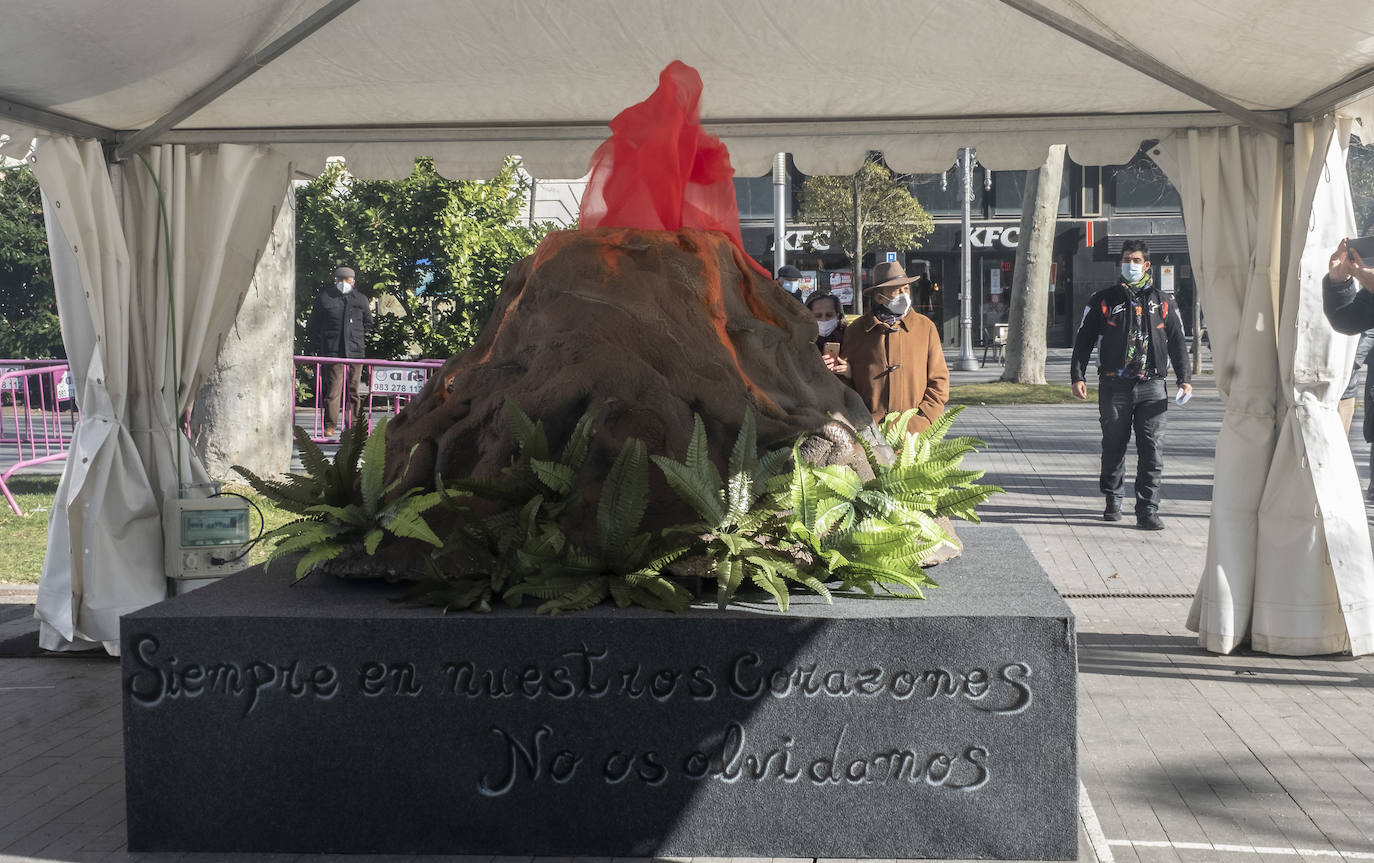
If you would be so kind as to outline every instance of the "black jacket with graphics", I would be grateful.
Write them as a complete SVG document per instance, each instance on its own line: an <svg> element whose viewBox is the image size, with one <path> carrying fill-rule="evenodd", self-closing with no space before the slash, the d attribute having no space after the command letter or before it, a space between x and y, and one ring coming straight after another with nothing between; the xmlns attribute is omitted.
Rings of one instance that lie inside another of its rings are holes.
<svg viewBox="0 0 1374 863"><path fill-rule="evenodd" d="M1099 347L1099 375L1119 375L1124 373L1132 321L1132 292L1122 283L1093 294L1088 304L1075 340L1071 366L1071 381L1086 381L1087 366L1095 344ZM1167 364L1171 359L1178 383L1190 382L1190 373L1181 316L1174 302L1153 284L1134 295L1140 304L1150 336L1149 340L1153 377L1162 378L1167 377Z"/></svg>

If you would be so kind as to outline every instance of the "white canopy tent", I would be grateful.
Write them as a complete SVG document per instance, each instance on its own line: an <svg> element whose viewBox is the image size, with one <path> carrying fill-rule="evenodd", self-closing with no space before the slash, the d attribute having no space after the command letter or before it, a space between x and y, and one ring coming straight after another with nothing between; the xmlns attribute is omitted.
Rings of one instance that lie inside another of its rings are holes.
<svg viewBox="0 0 1374 863"><path fill-rule="evenodd" d="M1329 249L1353 227L1342 152L1349 133L1374 127L1374 7L1365 0L1304 4L1275 0L1161 0L1144 8L1124 0L798 0L783 4L749 0L503 0L130 0L117 4L0 1L0 135L10 136L0 154L29 157L45 191L64 334L82 398L83 416L59 494L39 604L45 647L111 645L120 613L162 598L160 501L198 471L172 422L212 363L267 236L291 169L318 170L326 156L342 155L358 175L401 176L425 153L449 176L489 177L507 154L520 154L535 177L581 176L612 115L652 91L659 69L680 58L702 72L706 126L725 140L741 175L764 174L774 152L788 151L806 173L849 173L874 149L904 172L944 171L960 146L976 146L981 163L1002 169L1035 168L1055 142L1081 164L1121 164L1147 139L1180 192L1227 415L1219 440L1211 538L1193 621L1207 649L1227 652L1244 640L1281 653L1374 652L1374 569L1357 477L1333 408L1349 368L1354 340L1331 333L1320 316L1320 279Z"/></svg>

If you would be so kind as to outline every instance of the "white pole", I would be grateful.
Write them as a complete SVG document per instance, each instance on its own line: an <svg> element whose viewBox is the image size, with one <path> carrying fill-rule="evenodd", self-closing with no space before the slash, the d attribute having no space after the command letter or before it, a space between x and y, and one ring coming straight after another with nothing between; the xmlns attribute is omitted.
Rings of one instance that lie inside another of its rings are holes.
<svg viewBox="0 0 1374 863"><path fill-rule="evenodd" d="M960 351L956 366L958 370L969 371L981 369L981 364L972 354L972 306L971 251L970 243L971 223L972 177L971 152L970 148L962 148L960 157L962 206L961 276L960 305L961 310Z"/></svg>
<svg viewBox="0 0 1374 863"><path fill-rule="evenodd" d="M775 218L774 261L773 273L776 279L778 269L786 263L785 224L786 212L786 187L787 183L786 162L786 152L775 154L772 176L774 189L774 214Z"/></svg>

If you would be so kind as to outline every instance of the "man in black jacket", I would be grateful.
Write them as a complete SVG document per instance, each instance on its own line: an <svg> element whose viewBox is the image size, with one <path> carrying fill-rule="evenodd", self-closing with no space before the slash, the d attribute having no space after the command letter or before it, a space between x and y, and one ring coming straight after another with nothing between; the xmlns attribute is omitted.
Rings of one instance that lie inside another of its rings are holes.
<svg viewBox="0 0 1374 863"><path fill-rule="evenodd" d="M373 321L368 299L355 290L355 273L350 267L338 267L334 273L334 284L323 287L317 294L307 325L307 337L311 350L316 356L356 359L365 358L365 336ZM332 363L323 365L321 386L316 398L324 402L325 437L337 437L342 403L347 402L348 417L356 416L360 405L359 390L362 368L360 364Z"/></svg>
<svg viewBox="0 0 1374 863"><path fill-rule="evenodd" d="M1152 282L1146 242L1128 239L1122 247L1120 283L1092 295L1075 341L1071 367L1071 391L1076 398L1087 399L1086 369L1095 345L1099 350L1099 412L1102 436L1100 488L1106 497L1104 520L1121 521L1126 449L1134 428L1138 457L1135 485L1137 527L1148 530L1161 530L1165 527L1158 515L1163 460L1162 447L1168 397L1165 381L1168 361L1172 361L1179 387L1185 394L1192 392L1181 316L1173 302Z"/></svg>

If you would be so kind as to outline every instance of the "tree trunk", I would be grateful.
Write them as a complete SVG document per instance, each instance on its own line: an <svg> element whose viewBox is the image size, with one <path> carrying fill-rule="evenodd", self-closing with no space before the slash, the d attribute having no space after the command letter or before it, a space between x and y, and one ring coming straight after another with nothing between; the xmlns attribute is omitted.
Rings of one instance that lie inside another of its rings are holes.
<svg viewBox="0 0 1374 863"><path fill-rule="evenodd" d="M293 194L288 192L233 327L223 341L217 361L197 395L191 416L191 441L213 480L242 480L230 467L241 464L260 475L271 476L288 471L291 459L294 392L293 338L294 334L295 231Z"/></svg>
<svg viewBox="0 0 1374 863"><path fill-rule="evenodd" d="M862 169L852 177L854 226L855 230L851 281L854 299L853 308L855 315L861 315L864 311L864 305L862 277L862 262L864 251L860 180Z"/></svg>
<svg viewBox="0 0 1374 863"><path fill-rule="evenodd" d="M1019 240L1010 300L1005 368L1001 380L1031 384L1044 384L1047 347L1047 314L1055 232L1065 152L1065 145L1051 145L1044 166L1028 174L1026 193L1023 200Z"/></svg>

